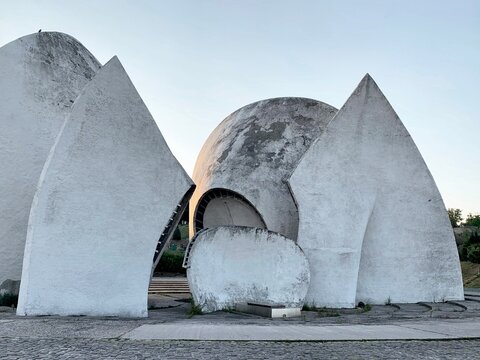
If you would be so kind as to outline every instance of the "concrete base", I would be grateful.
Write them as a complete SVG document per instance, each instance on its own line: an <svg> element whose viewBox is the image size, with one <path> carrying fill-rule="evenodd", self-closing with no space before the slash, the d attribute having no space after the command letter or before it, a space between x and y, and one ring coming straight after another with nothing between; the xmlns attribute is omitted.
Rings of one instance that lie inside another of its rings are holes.
<svg viewBox="0 0 480 360"><path fill-rule="evenodd" d="M273 306L256 304L244 303L239 303L241 304L236 304L235 308L237 311L252 314L269 318L284 318L297 317L301 316L301 308L295 308L277 307Z"/></svg>

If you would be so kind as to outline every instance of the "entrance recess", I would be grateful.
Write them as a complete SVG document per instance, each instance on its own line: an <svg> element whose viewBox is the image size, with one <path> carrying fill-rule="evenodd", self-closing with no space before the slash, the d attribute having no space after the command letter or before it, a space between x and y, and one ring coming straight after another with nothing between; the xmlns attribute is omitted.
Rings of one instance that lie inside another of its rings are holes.
<svg viewBox="0 0 480 360"><path fill-rule="evenodd" d="M225 225L247 226L249 227L266 228L265 223L261 216L252 204L245 198L241 195L231 190L219 188L215 188L210 190L204 194L199 202L196 210L194 219L196 232L202 229Z"/></svg>

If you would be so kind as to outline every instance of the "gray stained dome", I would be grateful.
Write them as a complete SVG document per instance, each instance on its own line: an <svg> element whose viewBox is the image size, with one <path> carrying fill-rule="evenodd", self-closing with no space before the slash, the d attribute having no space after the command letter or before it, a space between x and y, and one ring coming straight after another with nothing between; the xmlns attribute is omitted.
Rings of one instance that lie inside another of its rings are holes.
<svg viewBox="0 0 480 360"><path fill-rule="evenodd" d="M286 97L259 101L241 108L230 115L215 129L206 141L198 156L193 175L193 179L197 186L190 203L190 231L192 236L199 229L222 225L234 225L262 227L278 232L292 239L297 239L298 223L298 213L286 181L302 156L311 144L323 131L338 109L314 99Z"/></svg>
<svg viewBox="0 0 480 360"><path fill-rule="evenodd" d="M6 279L19 280L21 276L23 255L29 214L37 183L45 161L59 131L76 98L84 87L100 68L100 64L86 48L71 36L56 32L42 32L25 36L7 44L0 48L0 163L2 167L2 176L0 176L0 248L0 283Z"/></svg>

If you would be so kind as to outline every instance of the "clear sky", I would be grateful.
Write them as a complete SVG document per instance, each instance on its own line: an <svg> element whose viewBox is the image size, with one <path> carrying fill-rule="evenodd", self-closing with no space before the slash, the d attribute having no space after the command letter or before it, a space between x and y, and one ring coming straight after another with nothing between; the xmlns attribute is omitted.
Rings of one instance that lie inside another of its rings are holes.
<svg viewBox="0 0 480 360"><path fill-rule="evenodd" d="M449 1L385 1L293 1L232 0L218 1L139 1L104 0L54 1L4 1L0 3L0 45L37 30L65 32L77 38L103 63L117 54L155 119L172 151L190 174L201 146L209 134L222 119L240 107L258 100L281 96L296 96L316 99L340 108L366 72L370 73L390 101L414 139L433 175L448 207L460 208L467 212L480 213L480 63L480 1L453 0Z"/></svg>

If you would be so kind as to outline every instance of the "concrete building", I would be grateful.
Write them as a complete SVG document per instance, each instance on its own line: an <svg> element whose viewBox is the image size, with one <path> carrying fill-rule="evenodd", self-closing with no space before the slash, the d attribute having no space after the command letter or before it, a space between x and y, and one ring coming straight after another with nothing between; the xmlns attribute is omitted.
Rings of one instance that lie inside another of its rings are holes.
<svg viewBox="0 0 480 360"><path fill-rule="evenodd" d="M190 204L190 233L196 234L189 246L185 262L194 299L208 312L246 301L298 307L306 301L317 306L352 307L360 301L368 303L435 301L464 299L458 255L450 223L439 191L411 137L374 81L367 74L340 111L322 102L301 98L276 98L250 104L229 115L212 133L200 151L193 175L197 189L169 149L153 119L116 56L103 67L79 42L67 35L58 33L35 33L0 48L0 209L0 285L6 279L21 280L18 315L92 315L147 316L147 284L193 192ZM10 280L5 283L13 290L19 283Z"/></svg>
<svg viewBox="0 0 480 360"><path fill-rule="evenodd" d="M206 141L198 156L193 175L193 179L197 186L190 203L190 236L200 229L222 225L237 225L264 228L277 232L295 240L297 236L298 226L298 216L297 209L287 186L286 179L309 146L323 131L327 123L336 114L336 109L329 105L315 100L302 98L277 98L257 102L246 106L229 115L212 133Z"/></svg>
<svg viewBox="0 0 480 360"><path fill-rule="evenodd" d="M76 101L45 164L30 215L17 315L107 315L140 317L147 315L147 293L155 251L162 233L174 230L169 226L188 199L194 185L170 151L153 119L118 60L114 56L86 86Z"/></svg>
<svg viewBox="0 0 480 360"><path fill-rule="evenodd" d="M240 303L252 303L264 305L282 305L288 308L302 308L308 288L310 275L308 262L302 250L291 240L279 234L263 229L233 226L220 226L198 232L191 242L187 252L184 265L187 269L187 276L193 299L200 306L205 313L225 309L231 309Z"/></svg>
<svg viewBox="0 0 480 360"><path fill-rule="evenodd" d="M373 304L392 302L406 303L424 301L463 300L463 287L458 255L452 230L442 198L430 173L414 142L395 112L371 77L367 74L348 100L305 154L289 180L300 213L298 243L308 257L311 271L311 283L306 301L318 306L339 307L353 307L360 301Z"/></svg>
<svg viewBox="0 0 480 360"><path fill-rule="evenodd" d="M95 75L100 65L93 55L75 39L68 35L55 32L40 32L20 38L0 48L0 162L1 166L0 189L0 285L5 279L20 280L29 213L39 177L48 154L61 127L75 100L83 88Z"/></svg>

